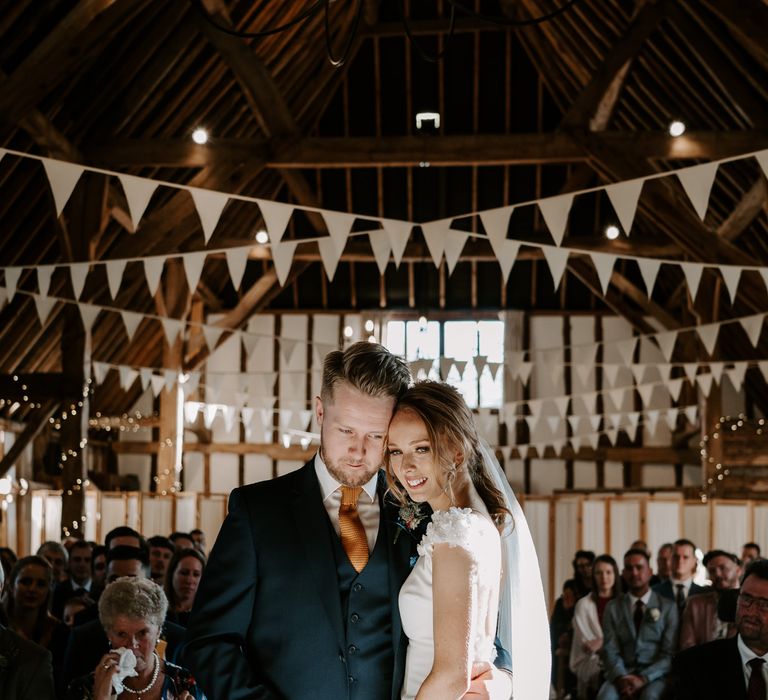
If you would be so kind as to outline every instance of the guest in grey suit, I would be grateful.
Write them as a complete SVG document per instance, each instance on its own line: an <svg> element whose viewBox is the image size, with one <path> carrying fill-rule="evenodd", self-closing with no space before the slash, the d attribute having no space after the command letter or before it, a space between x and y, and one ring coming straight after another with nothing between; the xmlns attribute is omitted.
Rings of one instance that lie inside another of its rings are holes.
<svg viewBox="0 0 768 700"><path fill-rule="evenodd" d="M628 593L609 602L606 608L603 620L604 642L602 654L606 681L600 689L597 700L660 700L664 691L677 637L678 617L675 603L659 596L650 589L651 570L647 551L640 549L630 549L624 556L624 578L628 586Z"/></svg>

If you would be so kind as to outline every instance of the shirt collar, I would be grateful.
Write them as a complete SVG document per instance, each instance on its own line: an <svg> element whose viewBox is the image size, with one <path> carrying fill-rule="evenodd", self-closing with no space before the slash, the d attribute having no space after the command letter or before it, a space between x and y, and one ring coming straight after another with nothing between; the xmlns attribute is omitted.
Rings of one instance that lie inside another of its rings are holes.
<svg viewBox="0 0 768 700"><path fill-rule="evenodd" d="M693 579L689 578L685 580L678 580L674 578L669 578L672 585L673 591L676 592L676 586L681 585L685 588L686 595L690 589L692 582L693 584Z"/></svg>
<svg viewBox="0 0 768 700"><path fill-rule="evenodd" d="M314 463L316 473L324 502L343 486L331 475L318 450L315 456ZM366 484L362 485L362 488L372 503L376 497L379 474L377 471Z"/></svg>
<svg viewBox="0 0 768 700"><path fill-rule="evenodd" d="M768 664L768 654L761 656L759 656L748 647L743 640L739 633L737 636L737 645L742 661L742 665L746 666L748 662L755 658L763 658Z"/></svg>
<svg viewBox="0 0 768 700"><path fill-rule="evenodd" d="M652 593L650 587L647 592L643 596L639 598L636 597L630 593L628 594L633 607L635 606L638 600L642 601L643 605L647 607Z"/></svg>

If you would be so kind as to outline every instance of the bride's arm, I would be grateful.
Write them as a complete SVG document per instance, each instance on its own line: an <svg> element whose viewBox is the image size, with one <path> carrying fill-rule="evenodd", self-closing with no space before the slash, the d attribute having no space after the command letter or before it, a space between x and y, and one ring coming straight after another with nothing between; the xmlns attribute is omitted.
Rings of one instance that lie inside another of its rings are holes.
<svg viewBox="0 0 768 700"><path fill-rule="evenodd" d="M471 622L475 603L473 589L473 579L475 575L475 564L469 551L461 547L442 543L434 545L432 561L434 657L432 669L420 688L415 700L445 700L461 698L469 688L473 660L470 656L472 644L471 635Z"/></svg>

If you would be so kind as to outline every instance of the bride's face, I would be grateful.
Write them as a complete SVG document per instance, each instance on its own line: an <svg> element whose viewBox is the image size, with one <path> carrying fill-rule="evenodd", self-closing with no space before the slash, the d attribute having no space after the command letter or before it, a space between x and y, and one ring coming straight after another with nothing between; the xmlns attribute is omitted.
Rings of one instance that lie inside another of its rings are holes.
<svg viewBox="0 0 768 700"><path fill-rule="evenodd" d="M406 409L397 412L390 423L387 446L390 464L395 476L405 489L412 500L416 502L427 502L436 510L449 508L450 500L445 488L445 476L430 441L426 426L423 420L411 410Z"/></svg>

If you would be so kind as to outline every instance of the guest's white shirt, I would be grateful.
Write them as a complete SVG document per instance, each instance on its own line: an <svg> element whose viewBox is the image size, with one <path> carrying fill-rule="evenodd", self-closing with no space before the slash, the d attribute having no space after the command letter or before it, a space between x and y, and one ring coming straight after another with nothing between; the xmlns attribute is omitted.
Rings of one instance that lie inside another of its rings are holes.
<svg viewBox="0 0 768 700"><path fill-rule="evenodd" d="M766 681L766 685L768 688L768 654L759 656L752 651L744 642L740 634L737 634L737 645L742 661L742 669L744 674L745 682L748 687L752 669L747 663L753 659L762 658L766 662L761 665L763 676Z"/></svg>
<svg viewBox="0 0 768 700"><path fill-rule="evenodd" d="M377 493L378 471L367 483L362 486L363 490L360 495L358 502L358 515L366 533L368 543L369 553L373 551L378 533L380 518L380 508ZM341 485L329 472L318 451L314 464L321 491L325 508L337 534L340 535L338 514L341 503Z"/></svg>
<svg viewBox="0 0 768 700"><path fill-rule="evenodd" d="M70 578L73 590L78 590L82 589L87 592L91 592L92 583L92 579L89 578L84 584L78 584Z"/></svg>
<svg viewBox="0 0 768 700"><path fill-rule="evenodd" d="M636 597L630 593L629 595L633 612L638 600L642 601L645 608L647 608L652 592L650 587L647 592L640 598Z"/></svg>

